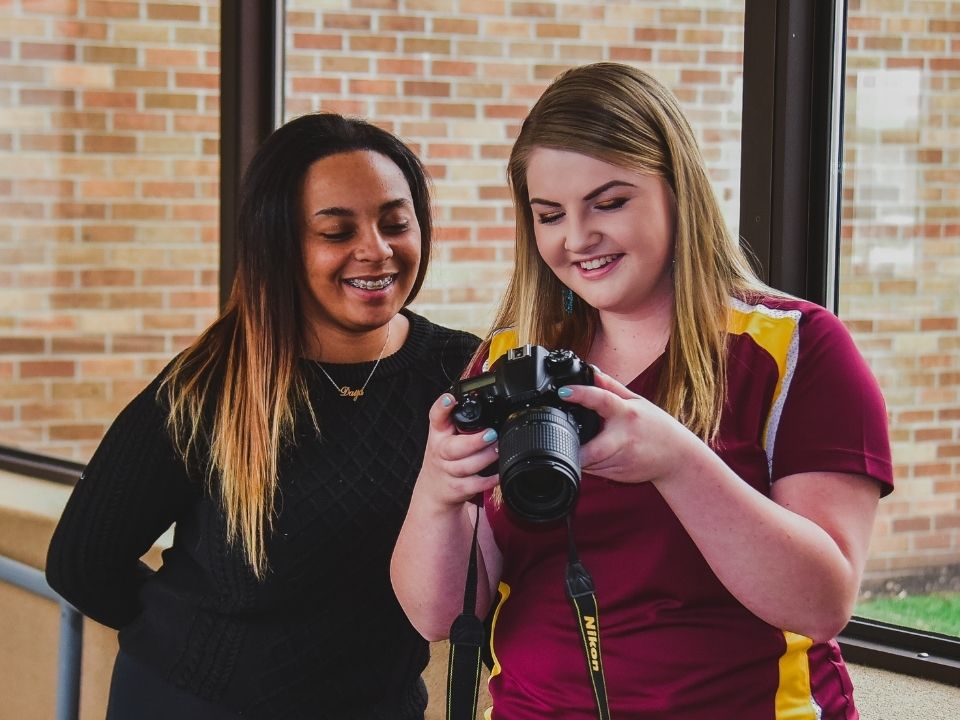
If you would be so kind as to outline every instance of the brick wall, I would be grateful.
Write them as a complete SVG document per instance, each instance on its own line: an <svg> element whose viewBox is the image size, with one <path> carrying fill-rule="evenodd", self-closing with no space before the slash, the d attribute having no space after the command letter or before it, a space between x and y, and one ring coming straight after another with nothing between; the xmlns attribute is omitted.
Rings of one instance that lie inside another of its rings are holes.
<svg viewBox="0 0 960 720"><path fill-rule="evenodd" d="M218 2L0 0L0 443L85 460L118 408L211 319L216 301ZM513 220L505 184L505 160L521 117L553 76L568 65L605 59L633 62L651 70L676 92L698 133L728 221L735 228L738 210L743 0L516 2L502 0L287 0L286 117L323 108L367 117L399 134L421 153L434 178L438 234L435 261L415 308L440 322L481 332L504 285L512 262ZM841 311L885 388L893 424L898 492L882 504L870 570L879 573L960 561L960 404L957 400L960 146L958 3L850 0ZM877 104L900 118L895 128L875 119ZM914 102L890 103L890 86Z"/></svg>
<svg viewBox="0 0 960 720"><path fill-rule="evenodd" d="M10 0L0 3L0 443L78 460L87 459L113 415L181 348L214 318L217 300L218 264L219 2L168 3L109 0Z"/></svg>

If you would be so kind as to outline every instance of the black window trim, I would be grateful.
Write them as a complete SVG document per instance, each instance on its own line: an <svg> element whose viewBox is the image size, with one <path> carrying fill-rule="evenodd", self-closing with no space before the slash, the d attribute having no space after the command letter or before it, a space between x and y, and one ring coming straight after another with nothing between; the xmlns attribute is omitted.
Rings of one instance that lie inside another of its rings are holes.
<svg viewBox="0 0 960 720"><path fill-rule="evenodd" d="M835 310L839 221L841 131L845 50L846 0L745 0L742 133L752 141L742 147L740 232L742 241L750 248L765 279L772 285ZM283 0L242 0L221 5L221 166L220 303L226 302L236 266L234 243L237 190L243 171L259 144L281 120L283 108ZM837 639L848 661L960 686L960 639L854 617ZM70 485L78 478L83 465L0 445L0 470Z"/></svg>

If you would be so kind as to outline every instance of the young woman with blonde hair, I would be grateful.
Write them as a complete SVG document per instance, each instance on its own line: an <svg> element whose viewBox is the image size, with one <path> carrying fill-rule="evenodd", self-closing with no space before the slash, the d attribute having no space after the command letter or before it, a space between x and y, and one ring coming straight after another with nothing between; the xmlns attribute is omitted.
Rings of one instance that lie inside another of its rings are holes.
<svg viewBox="0 0 960 720"><path fill-rule="evenodd" d="M428 647L402 613L390 586L388 563L421 460L431 403L461 372L480 340L436 325L407 309L422 285L431 251L431 212L427 177L417 157L397 137L366 122L323 113L298 117L275 131L256 153L244 177L239 217L238 270L230 298L220 317L121 412L87 466L66 507L50 547L46 574L52 586L87 615L121 631L107 715L112 720L164 718L422 718L427 699L420 675L428 660ZM155 574L137 561L173 522L174 542Z"/></svg>
<svg viewBox="0 0 960 720"><path fill-rule="evenodd" d="M764 286L725 227L692 131L672 94L649 74L626 65L603 63L568 70L550 85L525 119L509 160L509 176L517 217L516 268L490 335L474 360L496 360L505 348L525 343L571 349L596 367L595 384L559 388L557 397L597 412L604 425L579 451L583 472L577 503L564 521L532 523L514 515L494 491L498 478L476 474L496 459L495 432L458 434L451 419L456 399L446 394L433 406L427 452L392 562L393 587L413 623L428 639L443 637L460 609L478 492L486 495L479 519L480 611L492 606L492 718L627 718L850 720L856 717L849 680L834 638L849 618L856 598L878 498L893 487L884 402L875 381L842 324L827 310ZM597 607L582 631L564 590L564 572L574 537L578 557L593 575Z"/></svg>

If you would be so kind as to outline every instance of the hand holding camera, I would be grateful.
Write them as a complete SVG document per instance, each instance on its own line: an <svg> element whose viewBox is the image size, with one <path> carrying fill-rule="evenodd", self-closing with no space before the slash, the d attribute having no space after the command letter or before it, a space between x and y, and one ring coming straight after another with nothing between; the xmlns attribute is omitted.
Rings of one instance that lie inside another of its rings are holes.
<svg viewBox="0 0 960 720"><path fill-rule="evenodd" d="M535 345L525 345L511 350L496 363L490 372L456 382L450 390L458 402L453 414L454 424L460 432L473 432L490 426L499 434L499 461L481 471L480 475L491 475L499 471L504 502L517 516L535 522L553 521L564 517L576 503L581 475L579 447L596 435L600 428L600 417L593 411L560 398L556 392L565 385L592 385L594 381L593 369L569 350L551 350Z"/></svg>

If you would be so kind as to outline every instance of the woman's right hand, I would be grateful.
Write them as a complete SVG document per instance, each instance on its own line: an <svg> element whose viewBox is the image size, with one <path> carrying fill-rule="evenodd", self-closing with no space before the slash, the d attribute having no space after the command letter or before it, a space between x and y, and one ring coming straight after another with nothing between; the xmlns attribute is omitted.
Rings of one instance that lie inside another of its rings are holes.
<svg viewBox="0 0 960 720"><path fill-rule="evenodd" d="M429 414L429 433L423 461L414 493L434 505L437 510L459 507L496 485L499 481L498 474L482 478L477 473L497 460L497 432L491 428L468 434L459 434L453 422L452 413L455 407L455 398L449 393L443 393L431 407Z"/></svg>
<svg viewBox="0 0 960 720"><path fill-rule="evenodd" d="M470 434L458 434L453 421L454 397L447 392L432 405L429 414L429 431L424 458L405 520L396 543L391 564L391 577L397 598L414 627L429 641L447 637L454 618L462 611L464 580L466 576L475 523L480 523L477 529L479 573L483 580L478 584L477 610L482 618L491 604L501 570L502 558L484 512L469 503L499 482L498 475L483 477L477 474L497 459L496 434L491 428Z"/></svg>

